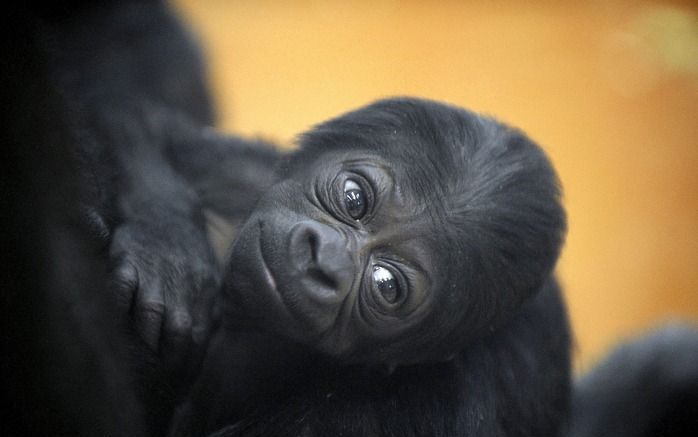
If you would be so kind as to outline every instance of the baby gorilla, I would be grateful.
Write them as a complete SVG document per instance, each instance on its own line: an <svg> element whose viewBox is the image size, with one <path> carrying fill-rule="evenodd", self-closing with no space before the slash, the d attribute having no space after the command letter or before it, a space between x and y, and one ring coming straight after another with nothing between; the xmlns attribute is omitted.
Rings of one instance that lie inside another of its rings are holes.
<svg viewBox="0 0 698 437"><path fill-rule="evenodd" d="M224 284L226 336L233 337L251 329L266 332L268 345L300 344L313 358L304 360L293 354L240 352L241 339L227 343L227 358L218 360L218 373L242 373L232 389L245 411L228 417L242 420L219 435L312 436L524 435L555 436L567 412L569 387L569 335L565 313L552 273L563 239L565 220L555 174L542 151L519 131L458 108L429 101L406 98L383 100L320 125L300 137L300 149L281 160L279 180L262 197L231 248ZM261 368L286 375L262 391L249 380L266 378ZM200 390L204 399L226 384L202 377L214 389ZM219 397L218 407L199 408L209 415L222 404ZM221 426L220 419L203 421ZM246 366L230 360L250 360ZM252 386L253 395L240 394Z"/></svg>
<svg viewBox="0 0 698 437"><path fill-rule="evenodd" d="M229 307L234 317L249 316L255 324L350 362L394 365L446 360L472 340L496 329L547 281L558 256L565 225L555 175L542 151L519 132L457 108L426 101L402 99L382 101L321 125L301 138L301 150L290 157L283 167L281 178L263 197L233 245L226 284Z"/></svg>

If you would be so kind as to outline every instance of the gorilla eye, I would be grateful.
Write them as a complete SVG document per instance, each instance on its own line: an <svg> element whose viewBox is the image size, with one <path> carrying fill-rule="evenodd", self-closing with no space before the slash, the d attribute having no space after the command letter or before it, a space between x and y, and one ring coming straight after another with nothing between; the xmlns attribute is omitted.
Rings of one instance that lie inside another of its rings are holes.
<svg viewBox="0 0 698 437"><path fill-rule="evenodd" d="M366 197L364 192L358 184L353 180L347 179L344 184L344 200L347 213L354 219L358 220L362 218L366 212Z"/></svg>
<svg viewBox="0 0 698 437"><path fill-rule="evenodd" d="M390 304L396 303L400 297L400 287L398 282L394 275L386 268L381 266L375 265L377 266L373 266L372 277L372 287L377 290L386 302Z"/></svg>

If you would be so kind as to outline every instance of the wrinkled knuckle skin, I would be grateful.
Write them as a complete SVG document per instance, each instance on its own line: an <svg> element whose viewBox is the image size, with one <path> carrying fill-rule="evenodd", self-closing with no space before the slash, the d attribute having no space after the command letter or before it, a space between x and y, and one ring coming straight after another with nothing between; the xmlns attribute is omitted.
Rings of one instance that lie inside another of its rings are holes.
<svg viewBox="0 0 698 437"><path fill-rule="evenodd" d="M165 304L161 302L157 301L147 301L140 304L138 308L139 313L145 318L150 319L160 318L164 314L165 308Z"/></svg>
<svg viewBox="0 0 698 437"><path fill-rule="evenodd" d="M109 224L103 215L98 210L93 207L82 205L81 208L80 220L90 236L94 238L98 241L101 250L108 248L112 238L112 230Z"/></svg>

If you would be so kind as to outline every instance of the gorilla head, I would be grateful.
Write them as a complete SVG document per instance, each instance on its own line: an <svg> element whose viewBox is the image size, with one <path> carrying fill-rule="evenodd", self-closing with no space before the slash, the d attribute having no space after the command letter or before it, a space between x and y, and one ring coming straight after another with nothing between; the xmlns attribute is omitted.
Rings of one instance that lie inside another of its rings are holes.
<svg viewBox="0 0 698 437"><path fill-rule="evenodd" d="M448 105L416 99L386 99L324 123L300 137L300 149L287 157L280 170L279 181L264 195L234 242L228 264L225 284L228 318L290 338L346 362L393 365L445 360L474 338L482 337L505 321L549 276L559 253L565 226L556 177L543 152L521 133L495 121Z"/></svg>

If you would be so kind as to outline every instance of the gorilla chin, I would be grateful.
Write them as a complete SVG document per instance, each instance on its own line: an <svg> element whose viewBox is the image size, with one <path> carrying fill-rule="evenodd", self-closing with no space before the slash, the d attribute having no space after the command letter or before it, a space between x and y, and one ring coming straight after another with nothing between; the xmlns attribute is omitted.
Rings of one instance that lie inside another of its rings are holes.
<svg viewBox="0 0 698 437"><path fill-rule="evenodd" d="M294 316L290 313L279 292L277 283L267 264L261 249L261 234L262 222L250 219L246 222L234 244L230 255L235 261L235 265L229 265L224 281L225 289L229 291L226 296L225 307L227 316L223 319L226 323L237 328L241 327L250 328L263 326L272 330L276 324L287 332L296 325Z"/></svg>

